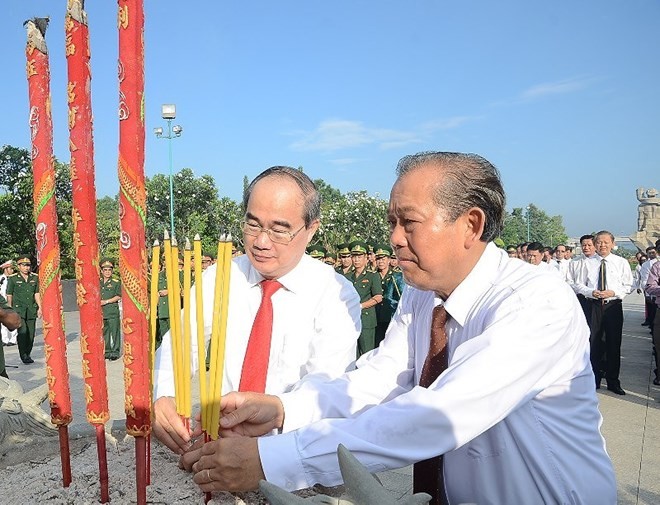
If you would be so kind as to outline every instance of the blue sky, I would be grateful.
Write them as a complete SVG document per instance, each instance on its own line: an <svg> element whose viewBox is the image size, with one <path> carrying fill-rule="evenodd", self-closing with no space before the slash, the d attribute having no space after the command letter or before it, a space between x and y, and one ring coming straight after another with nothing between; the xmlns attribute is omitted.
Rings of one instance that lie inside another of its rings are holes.
<svg viewBox="0 0 660 505"><path fill-rule="evenodd" d="M637 221L636 187L660 187L657 145L660 138L660 3L655 0L512 1L342 0L323 2L296 0L232 2L145 0L147 175L168 172L167 141L155 139L152 128L165 125L159 114L161 103L175 103L184 135L173 142L174 171L186 167L215 176L220 195L240 199L244 174L251 178L275 163L303 167L312 178L320 178L343 191L364 190L387 198L394 179L394 168L400 156L424 150L466 151L481 154L501 169L510 208L534 203L552 215L561 214L570 236L606 227L617 235L634 233ZM66 0L2 0L0 23L0 58L3 120L0 124L0 143L29 148L28 105L24 49L26 37L22 22L32 16L51 16L47 37L51 64L55 154L62 162L69 159L66 117L66 69L63 22ZM117 57L116 1L87 1L91 38L97 195L114 195L118 189L116 166L118 138L116 61Z"/></svg>

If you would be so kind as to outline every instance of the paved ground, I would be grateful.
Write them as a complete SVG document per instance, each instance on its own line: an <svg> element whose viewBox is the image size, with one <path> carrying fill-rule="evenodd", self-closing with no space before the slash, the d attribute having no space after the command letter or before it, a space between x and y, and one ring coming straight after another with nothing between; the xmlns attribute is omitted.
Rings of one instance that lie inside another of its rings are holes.
<svg viewBox="0 0 660 505"><path fill-rule="evenodd" d="M660 503L660 402L660 388L652 385L653 373L653 361L651 353L651 339L647 328L640 326L643 319L643 297L633 293L624 302L625 318L622 360L621 382L628 395L618 396L604 389L599 390L600 407L604 418L602 430L615 467L618 483L619 505L656 505ZM79 342L79 321L77 312L67 312L65 315L71 390L75 424L86 424ZM22 384L26 391L44 382L43 342L38 335L33 354L36 363L28 366L21 364L16 347L4 347L9 376ZM124 397L122 360L112 362L106 361L108 377L111 419L116 420L124 419L123 405ZM380 474L384 485L400 496L411 492L410 468Z"/></svg>

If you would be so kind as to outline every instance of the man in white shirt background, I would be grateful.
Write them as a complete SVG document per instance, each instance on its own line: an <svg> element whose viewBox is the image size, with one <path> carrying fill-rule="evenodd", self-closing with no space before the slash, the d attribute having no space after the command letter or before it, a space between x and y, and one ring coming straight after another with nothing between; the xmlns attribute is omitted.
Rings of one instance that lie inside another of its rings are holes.
<svg viewBox="0 0 660 505"><path fill-rule="evenodd" d="M567 275L567 281L571 286L576 294L582 308L588 324L591 325L591 318L592 308L590 300L575 286L582 285L586 285L587 280L590 269L590 262L596 262L600 259L595 251L594 236L589 233L580 237L580 244L582 252L582 256L576 258L570 262ZM593 268L597 268L597 263L593 263Z"/></svg>
<svg viewBox="0 0 660 505"><path fill-rule="evenodd" d="M255 178L247 189L244 199L245 216L243 226L245 254L232 259L223 384L223 393L235 390L256 390L250 387L254 372L263 392L274 394L283 393L308 374L326 378L336 377L352 367L355 359L357 338L360 332L360 300L351 283L332 269L305 254L305 250L319 226L320 196L312 181L301 171L288 167L271 167ZM191 437L175 410L170 333L166 333L156 356L155 374L154 435L174 451L180 454L188 448ZM272 336L262 343L262 336L253 331L253 325L268 283L279 282L272 297ZM215 282L217 264L208 267L203 274L203 298L205 333L208 342L212 326ZM262 370L254 370L255 366L250 360L249 347L257 351L269 344L267 366ZM191 320L191 350L194 372L197 366L196 323ZM193 291L191 298L191 314L195 314L197 302Z"/></svg>
<svg viewBox="0 0 660 505"><path fill-rule="evenodd" d="M648 259L641 265L639 272L639 285L643 290L647 283L650 270L653 265L658 261L657 256L657 250L655 246L651 246L646 249L646 255ZM654 298L645 293L645 319L642 325L651 327L655 318L656 308Z"/></svg>
<svg viewBox="0 0 660 505"><path fill-rule="evenodd" d="M608 231L604 230L597 233L594 238L595 247L600 260L597 264L597 268L591 268L588 274L587 285L593 290L586 296L592 299L591 335L591 362L595 377L596 389L600 388L602 375L606 378L608 390L620 395L626 394L621 386L619 377L620 369L620 353L623 325L623 313L622 300L633 290L633 280L632 271L627 260L611 252L615 245L614 235Z"/></svg>
<svg viewBox="0 0 660 505"><path fill-rule="evenodd" d="M563 279L568 280L568 267L571 261L566 258L566 246L563 244L559 244L555 247L554 254L554 258L556 261L556 265L555 265Z"/></svg>
<svg viewBox="0 0 660 505"><path fill-rule="evenodd" d="M653 350L655 362L655 370L654 368L655 377L653 380L653 384L660 387L660 318L656 310L655 318L652 326L653 344L654 348ZM647 295L654 298L656 305L660 304L660 262L656 262L650 270L644 290Z"/></svg>
<svg viewBox="0 0 660 505"><path fill-rule="evenodd" d="M292 490L317 483L336 485L340 476L335 452L340 441L373 473L418 462L424 467L444 453L444 462L435 473L434 503L441 503L445 490L450 503L616 503L616 485L612 465L605 451L589 356L588 329L571 289L554 273L530 266L509 257L491 243L501 230L506 203L497 170L482 157L458 153L422 153L401 159L397 170L398 178L391 192L388 216L391 227L391 240L408 286L382 344L358 368L331 382L309 381L278 397L237 393L223 397L223 439L196 447L181 457L181 464L194 472L194 480L204 491L254 489L261 477ZM284 432L280 435L250 439L275 428Z"/></svg>

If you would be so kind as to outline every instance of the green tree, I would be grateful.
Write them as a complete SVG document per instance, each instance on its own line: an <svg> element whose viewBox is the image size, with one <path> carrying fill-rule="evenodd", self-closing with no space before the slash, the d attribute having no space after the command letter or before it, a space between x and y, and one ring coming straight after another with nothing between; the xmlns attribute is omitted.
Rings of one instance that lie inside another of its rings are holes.
<svg viewBox="0 0 660 505"><path fill-rule="evenodd" d="M501 237L506 245L517 244L527 241L527 234L529 228L529 242L538 241L544 245L553 247L560 243L565 243L568 239L563 223L563 219L561 215L554 216L550 216L544 211L532 203L530 203L527 208L514 208L511 213L505 215L504 227Z"/></svg>
<svg viewBox="0 0 660 505"><path fill-rule="evenodd" d="M105 196L97 201L97 231L100 256L111 258L117 261L119 257L119 236L120 234L118 197Z"/></svg>
<svg viewBox="0 0 660 505"><path fill-rule="evenodd" d="M3 218L0 222L0 250L8 258L14 258L19 254L26 253L36 255L35 222L33 212L33 173L30 152L26 149L5 145L0 150L0 214ZM71 201L72 197L69 166L54 159L54 165L56 177L55 196L57 211L62 277L67 278L74 276L74 260L72 234Z"/></svg>

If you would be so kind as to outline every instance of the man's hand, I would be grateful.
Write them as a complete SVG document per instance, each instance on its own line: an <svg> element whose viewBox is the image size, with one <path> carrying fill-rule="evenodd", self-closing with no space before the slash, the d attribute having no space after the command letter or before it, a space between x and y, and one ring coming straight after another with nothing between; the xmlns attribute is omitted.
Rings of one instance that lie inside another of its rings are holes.
<svg viewBox="0 0 660 505"><path fill-rule="evenodd" d="M251 437L260 436L270 432L274 429L279 429L283 426L284 416L284 409L280 400L277 396L254 393L240 393L232 392L222 397L221 402L222 415L220 421L220 428L219 432L221 437L231 437L244 436Z"/></svg>
<svg viewBox="0 0 660 505"><path fill-rule="evenodd" d="M153 406L154 415L153 428L153 433L160 441L174 452L178 454L183 454L189 448L191 437L189 430L185 427L180 417L177 413L174 398L170 397L162 397L157 399Z"/></svg>
<svg viewBox="0 0 660 505"><path fill-rule="evenodd" d="M257 489L260 480L265 479L259 456L257 439L244 437L238 438L220 439L202 444L195 444L191 450L181 456L179 466L194 473L193 481L200 486L201 490L207 492L219 490L237 492L248 491Z"/></svg>

